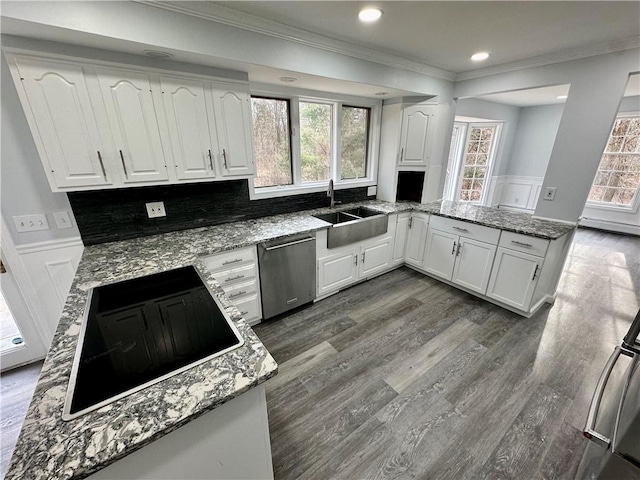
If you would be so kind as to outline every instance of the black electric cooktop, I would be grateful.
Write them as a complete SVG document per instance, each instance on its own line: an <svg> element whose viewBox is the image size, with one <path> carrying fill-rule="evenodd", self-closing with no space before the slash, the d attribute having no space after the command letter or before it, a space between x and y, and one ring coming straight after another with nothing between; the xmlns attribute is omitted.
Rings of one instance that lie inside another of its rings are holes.
<svg viewBox="0 0 640 480"><path fill-rule="evenodd" d="M65 404L63 419L69 420L123 397L216 356L221 355L243 344L243 340L217 300L212 296L194 267L190 266L99 287L91 290Z"/></svg>

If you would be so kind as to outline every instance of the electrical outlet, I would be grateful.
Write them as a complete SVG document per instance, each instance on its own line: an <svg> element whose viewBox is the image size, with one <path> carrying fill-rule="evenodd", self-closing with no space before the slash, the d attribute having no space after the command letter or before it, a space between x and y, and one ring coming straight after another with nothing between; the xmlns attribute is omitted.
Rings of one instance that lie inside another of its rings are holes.
<svg viewBox="0 0 640 480"><path fill-rule="evenodd" d="M13 216L14 223L18 232L25 232L43 230L49 230L49 225L45 214L37 214L33 215Z"/></svg>
<svg viewBox="0 0 640 480"><path fill-rule="evenodd" d="M59 212L54 212L53 215L56 225L58 229L64 229L73 227L68 211L61 211Z"/></svg>
<svg viewBox="0 0 640 480"><path fill-rule="evenodd" d="M367 190L367 196L375 196L377 193L377 186L373 185L375 186L369 186Z"/></svg>
<svg viewBox="0 0 640 480"><path fill-rule="evenodd" d="M166 216L165 208L163 202L152 202L146 203L146 207L147 213L149 218L164 217Z"/></svg>
<svg viewBox="0 0 640 480"><path fill-rule="evenodd" d="M553 201L555 198L557 187L546 187L544 188L544 192L543 199L546 200Z"/></svg>

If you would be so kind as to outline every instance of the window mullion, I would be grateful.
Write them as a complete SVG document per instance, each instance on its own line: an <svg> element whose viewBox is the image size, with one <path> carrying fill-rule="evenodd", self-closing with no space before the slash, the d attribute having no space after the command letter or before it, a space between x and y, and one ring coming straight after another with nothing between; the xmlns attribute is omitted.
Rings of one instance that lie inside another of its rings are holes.
<svg viewBox="0 0 640 480"><path fill-rule="evenodd" d="M331 169L330 176L336 184L341 181L341 170L342 166L341 155L341 143L342 115L341 116L342 108L342 102L337 102L333 104L333 130L332 140L333 138Z"/></svg>
<svg viewBox="0 0 640 480"><path fill-rule="evenodd" d="M302 185L301 157L300 134L300 124L299 101L299 97L291 97L290 101L291 133L292 166L293 170L293 185L298 186Z"/></svg>

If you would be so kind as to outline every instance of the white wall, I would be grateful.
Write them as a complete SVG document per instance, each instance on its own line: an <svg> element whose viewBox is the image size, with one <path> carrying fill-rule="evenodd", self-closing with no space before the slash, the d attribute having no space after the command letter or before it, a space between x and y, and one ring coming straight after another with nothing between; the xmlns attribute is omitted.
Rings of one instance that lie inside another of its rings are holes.
<svg viewBox="0 0 640 480"><path fill-rule="evenodd" d="M508 175L539 177L544 177L550 157L564 107L564 104L539 106L525 107L520 108L520 119L514 142L512 153L508 163Z"/></svg>
<svg viewBox="0 0 640 480"><path fill-rule="evenodd" d="M79 232L73 219L74 228L57 229L51 213L59 211L66 211L72 214L66 193L52 193L48 183L31 133L29 128L4 56L0 62L2 88L0 92L1 124L0 136L1 146L1 161L0 200L2 214L14 243L18 245L44 241L79 237ZM17 233L12 217L16 215L36 214L45 212L50 226L50 230Z"/></svg>
<svg viewBox="0 0 640 480"><path fill-rule="evenodd" d="M581 216L594 177L630 73L640 72L640 49L636 49L539 67L530 68L457 82L454 89L454 97L466 97L529 88L570 83L571 87L552 151L543 186L557 187L555 201L539 200L535 212L536 216L574 222Z"/></svg>

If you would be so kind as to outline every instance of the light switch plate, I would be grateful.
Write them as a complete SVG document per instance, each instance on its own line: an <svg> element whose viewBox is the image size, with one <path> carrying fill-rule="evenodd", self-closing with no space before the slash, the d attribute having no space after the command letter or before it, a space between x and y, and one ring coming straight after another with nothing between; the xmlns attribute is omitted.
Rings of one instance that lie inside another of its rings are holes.
<svg viewBox="0 0 640 480"><path fill-rule="evenodd" d="M54 212L53 215L56 225L58 229L64 229L73 227L68 211L61 211L59 212Z"/></svg>
<svg viewBox="0 0 640 480"><path fill-rule="evenodd" d="M558 187L546 187L544 188L544 192L543 199L545 200L554 201L557 188Z"/></svg>
<svg viewBox="0 0 640 480"><path fill-rule="evenodd" d="M33 215L27 215L15 216L13 217L14 223L18 232L25 232L43 230L49 230L49 225L45 214L35 214Z"/></svg>
<svg viewBox="0 0 640 480"><path fill-rule="evenodd" d="M165 208L163 202L152 202L146 203L146 207L147 213L149 218L164 217L166 216Z"/></svg>

